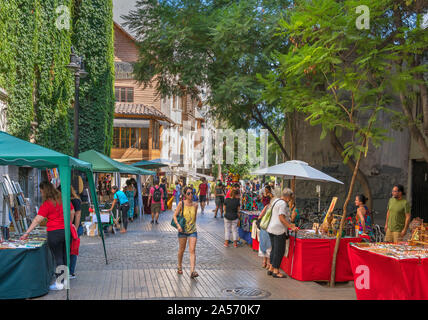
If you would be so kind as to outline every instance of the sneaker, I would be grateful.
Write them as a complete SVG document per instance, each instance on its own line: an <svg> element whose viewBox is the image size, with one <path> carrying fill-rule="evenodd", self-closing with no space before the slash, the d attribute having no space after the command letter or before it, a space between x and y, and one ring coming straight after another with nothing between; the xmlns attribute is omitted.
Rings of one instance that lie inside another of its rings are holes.
<svg viewBox="0 0 428 320"><path fill-rule="evenodd" d="M59 291L64 289L64 285L60 283L57 283L56 280L54 284L50 285L49 289L55 291Z"/></svg>
<svg viewBox="0 0 428 320"><path fill-rule="evenodd" d="M154 224L154 221L152 219L151 224Z"/></svg>
<svg viewBox="0 0 428 320"><path fill-rule="evenodd" d="M76 275L75 274L71 274L70 277L70 279L75 279L76 277Z"/></svg>
<svg viewBox="0 0 428 320"><path fill-rule="evenodd" d="M154 222L157 224L159 224L157 220Z"/></svg>

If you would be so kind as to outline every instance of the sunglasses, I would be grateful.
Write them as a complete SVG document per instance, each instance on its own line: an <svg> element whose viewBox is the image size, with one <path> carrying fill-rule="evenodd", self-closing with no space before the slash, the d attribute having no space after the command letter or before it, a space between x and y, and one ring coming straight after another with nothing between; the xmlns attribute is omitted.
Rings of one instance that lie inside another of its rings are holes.
<svg viewBox="0 0 428 320"><path fill-rule="evenodd" d="M187 192L186 195L191 195L192 193L191 192Z"/></svg>

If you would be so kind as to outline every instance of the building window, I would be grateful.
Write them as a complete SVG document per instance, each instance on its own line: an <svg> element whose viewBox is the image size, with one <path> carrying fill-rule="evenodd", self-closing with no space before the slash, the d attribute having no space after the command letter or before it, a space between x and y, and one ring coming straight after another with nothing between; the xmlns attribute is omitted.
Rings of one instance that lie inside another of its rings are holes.
<svg viewBox="0 0 428 320"><path fill-rule="evenodd" d="M159 122L155 121L154 122L153 128L152 143L152 149L160 149L160 143L159 145L160 137L160 126Z"/></svg>
<svg viewBox="0 0 428 320"><path fill-rule="evenodd" d="M141 149L140 142L140 129L138 128L123 128L115 127L114 129L113 142L113 148L120 148L125 149L130 148ZM144 128L141 130L149 130ZM148 135L145 136L148 138Z"/></svg>
<svg viewBox="0 0 428 320"><path fill-rule="evenodd" d="M130 102L130 103L134 102L134 88L130 87L115 87L115 96L116 102Z"/></svg>
<svg viewBox="0 0 428 320"><path fill-rule="evenodd" d="M148 147L149 141L149 128L142 128L141 141L141 148L145 150L147 150L149 146Z"/></svg>

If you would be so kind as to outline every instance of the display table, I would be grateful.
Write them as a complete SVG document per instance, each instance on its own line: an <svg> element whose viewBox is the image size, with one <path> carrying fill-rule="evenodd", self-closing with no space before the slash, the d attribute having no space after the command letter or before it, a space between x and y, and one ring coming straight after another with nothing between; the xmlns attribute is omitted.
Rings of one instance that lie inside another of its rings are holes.
<svg viewBox="0 0 428 320"><path fill-rule="evenodd" d="M289 241L289 245L288 256L283 258L280 268L293 278L302 281L329 281L331 274L331 265L336 239L299 239L295 240L294 236L290 236ZM335 282L353 281L353 275L349 261L347 247L350 242L360 242L361 238L342 238L340 244L337 257ZM291 273L292 258L294 260L293 269ZM293 242L296 241L295 248Z"/></svg>
<svg viewBox="0 0 428 320"><path fill-rule="evenodd" d="M52 278L54 274L55 265L53 255L45 242L41 247L29 249L6 249L0 250L0 299L22 299L36 297L44 295L48 293Z"/></svg>
<svg viewBox="0 0 428 320"><path fill-rule="evenodd" d="M348 249L351 267L354 277L355 289L358 300L424 300L428 299L428 259L398 259L367 251L361 249L350 245ZM364 266L365 271L357 270L358 266ZM369 282L364 283L364 279Z"/></svg>
<svg viewBox="0 0 428 320"><path fill-rule="evenodd" d="M240 227L238 227L238 233L240 238L244 240L249 244L252 245L253 240L251 237L252 227L253 221L257 220L260 213L260 211L241 211L240 214Z"/></svg>

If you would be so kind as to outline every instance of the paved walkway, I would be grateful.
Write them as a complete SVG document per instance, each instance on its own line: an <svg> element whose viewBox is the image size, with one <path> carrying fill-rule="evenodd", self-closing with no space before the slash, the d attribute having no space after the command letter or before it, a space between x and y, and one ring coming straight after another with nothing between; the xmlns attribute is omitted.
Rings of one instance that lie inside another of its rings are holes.
<svg viewBox="0 0 428 320"><path fill-rule="evenodd" d="M189 255L186 249L183 261L184 275L176 275L178 242L176 229L170 226L172 211L162 213L158 225L150 224L151 217L146 214L142 222L130 223L126 234L110 234L105 238L109 265L105 264L101 241L99 237L82 236L80 251L76 269L77 278L71 280L70 299L77 300L170 299L219 299L224 300L241 298L230 293L230 289L241 288L251 288L262 290L265 295L258 298L267 299L356 299L353 283L340 284L332 289L314 282L302 282L291 279L276 279L266 275L266 270L261 267L261 258L247 245L237 248L223 246L223 219L213 219L212 204L204 214L198 216L198 240L196 249L197 261L196 269L200 276L195 280L190 279ZM65 291L52 292L37 299L50 300L65 299ZM261 293L251 289L249 293Z"/></svg>

